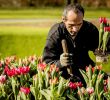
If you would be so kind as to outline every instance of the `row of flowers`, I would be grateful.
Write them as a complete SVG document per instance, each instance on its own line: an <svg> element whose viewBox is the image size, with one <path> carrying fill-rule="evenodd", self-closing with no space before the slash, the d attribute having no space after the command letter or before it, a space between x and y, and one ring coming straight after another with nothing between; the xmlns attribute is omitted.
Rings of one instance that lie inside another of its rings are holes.
<svg viewBox="0 0 110 100"><path fill-rule="evenodd" d="M100 55L106 55L107 51L107 44L110 37L110 26L106 17L102 17L100 18L99 19L100 24L99 31L99 39L98 52Z"/></svg>
<svg viewBox="0 0 110 100"><path fill-rule="evenodd" d="M72 82L61 77L61 73L59 70L59 68L54 65L49 65L49 66L44 63L38 58L35 56L31 56L27 58L21 59L16 58L15 56L10 56L12 57L7 57L3 59L0 60L0 100L2 99L5 100L67 100L65 99L72 100L97 100L110 100L110 78L101 70L101 66L96 66L94 67L90 66L86 67L86 70L80 70L80 71L82 74L86 83L86 87L84 87L81 81L76 81Z"/></svg>

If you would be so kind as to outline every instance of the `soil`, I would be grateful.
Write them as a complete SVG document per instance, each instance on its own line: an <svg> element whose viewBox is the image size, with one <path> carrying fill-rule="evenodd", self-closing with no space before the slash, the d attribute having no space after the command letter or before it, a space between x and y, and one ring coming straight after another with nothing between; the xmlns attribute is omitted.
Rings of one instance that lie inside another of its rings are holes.
<svg viewBox="0 0 110 100"><path fill-rule="evenodd" d="M108 53L107 52L103 52L103 50L101 49L96 49L94 54L99 56L104 57L108 55Z"/></svg>

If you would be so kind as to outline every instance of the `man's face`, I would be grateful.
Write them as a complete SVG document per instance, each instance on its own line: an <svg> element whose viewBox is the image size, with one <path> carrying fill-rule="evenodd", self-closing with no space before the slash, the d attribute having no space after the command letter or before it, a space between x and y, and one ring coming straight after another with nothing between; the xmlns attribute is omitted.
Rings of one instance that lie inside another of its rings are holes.
<svg viewBox="0 0 110 100"><path fill-rule="evenodd" d="M66 27L68 31L72 36L76 36L81 27L83 23L83 13L82 12L76 13L71 10L71 12L70 10L67 14L66 20L65 18L63 21L64 22Z"/></svg>

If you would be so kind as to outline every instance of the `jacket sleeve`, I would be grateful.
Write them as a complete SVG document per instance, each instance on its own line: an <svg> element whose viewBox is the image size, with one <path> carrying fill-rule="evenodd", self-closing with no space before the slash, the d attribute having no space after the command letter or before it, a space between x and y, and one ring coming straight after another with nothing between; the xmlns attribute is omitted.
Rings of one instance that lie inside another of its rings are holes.
<svg viewBox="0 0 110 100"><path fill-rule="evenodd" d="M46 44L43 51L43 55L42 58L43 62L45 62L47 64L54 64L58 67L62 67L60 63L60 59L59 61L60 57L61 52L62 53L61 43L60 40L61 42L59 35L59 33L57 29L56 30L54 26L49 32L46 42Z"/></svg>

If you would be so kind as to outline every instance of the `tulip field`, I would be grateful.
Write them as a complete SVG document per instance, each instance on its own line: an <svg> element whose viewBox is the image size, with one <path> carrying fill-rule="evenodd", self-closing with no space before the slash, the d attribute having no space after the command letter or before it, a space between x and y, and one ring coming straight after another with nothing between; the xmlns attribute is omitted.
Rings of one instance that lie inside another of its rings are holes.
<svg viewBox="0 0 110 100"><path fill-rule="evenodd" d="M84 87L82 82L78 80L73 77L74 80L64 79L61 75L61 73L58 67L54 65L47 65L43 62L42 62L41 58L37 58L35 55L22 59L17 59L16 56L12 56L8 57L5 58L0 61L0 100L2 99L5 100L67 100L65 99L72 100L97 100L110 100L110 77L107 76L106 73L101 70L102 66L97 66L93 67L91 66L87 66L85 70L80 70L80 71L83 76L86 83L86 88L85 85Z"/></svg>

